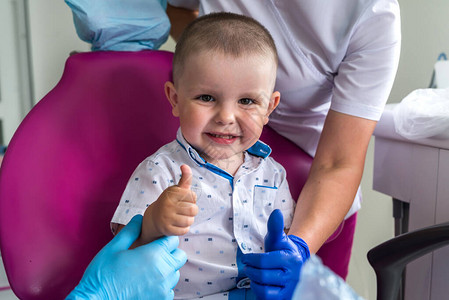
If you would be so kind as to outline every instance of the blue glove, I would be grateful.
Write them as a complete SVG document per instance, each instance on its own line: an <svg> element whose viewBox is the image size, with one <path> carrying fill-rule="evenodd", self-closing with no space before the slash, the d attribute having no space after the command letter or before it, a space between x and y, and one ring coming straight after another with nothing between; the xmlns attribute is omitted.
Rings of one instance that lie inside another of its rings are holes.
<svg viewBox="0 0 449 300"><path fill-rule="evenodd" d="M251 279L251 289L256 295L258 299L283 299L290 300L300 277L300 271L303 264L310 256L308 247L304 240L293 235L287 236L284 232L284 225L282 212L276 208L269 217L267 228L268 230L264 243L266 253L256 253L244 254L242 258L242 263L246 265L243 270L246 275Z"/></svg>
<svg viewBox="0 0 449 300"><path fill-rule="evenodd" d="M149 244L138 247L132 250L127 250L140 235L142 219L142 215L138 215L133 218L128 225L123 228L116 237L103 248L94 258L87 268L78 286L67 296L66 300L81 299L173 299L174 295L173 289L179 280L179 270L185 263L187 259L186 254L181 250L177 248L179 241L177 237L163 237Z"/></svg>
<svg viewBox="0 0 449 300"><path fill-rule="evenodd" d="M153 49L157 49L167 40L170 29L170 22L166 14L167 0L64 0L72 11L76 31L81 40L92 44L92 51L135 51Z"/></svg>

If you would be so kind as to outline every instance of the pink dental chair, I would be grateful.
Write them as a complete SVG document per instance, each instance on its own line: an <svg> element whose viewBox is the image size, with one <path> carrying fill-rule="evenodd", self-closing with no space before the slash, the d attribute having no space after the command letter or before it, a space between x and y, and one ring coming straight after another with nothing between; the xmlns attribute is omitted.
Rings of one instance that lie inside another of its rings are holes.
<svg viewBox="0 0 449 300"><path fill-rule="evenodd" d="M10 285L19 299L63 299L78 282L91 259L112 237L109 227L109 223L127 181L137 164L164 144L174 139L178 124L177 118L172 117L170 106L164 95L163 84L170 79L172 53L160 51L144 51L140 52L92 52L73 55L67 61L63 76L55 88L36 105L19 126L9 146L0 169L0 249ZM396 300L402 271L407 263L428 252L449 243L449 222L405 234L386 242L371 250L368 255L369 260L376 272L378 280L378 300ZM285 166L293 198L298 196L306 180L312 159L292 143L266 127L261 139L273 148L273 157Z"/></svg>
<svg viewBox="0 0 449 300"><path fill-rule="evenodd" d="M160 51L142 51L138 52L93 52L76 54L68 58L61 81L30 112L19 127L9 145L0 170L0 249L11 288L20 299L63 299L78 282L91 259L112 237L109 226L110 220L131 173L142 160L163 145L174 140L179 121L171 115L171 106L165 98L163 85L171 76L172 53ZM312 159L292 143L266 127L261 139L273 147L273 156L286 167L293 196L297 197L306 180Z"/></svg>

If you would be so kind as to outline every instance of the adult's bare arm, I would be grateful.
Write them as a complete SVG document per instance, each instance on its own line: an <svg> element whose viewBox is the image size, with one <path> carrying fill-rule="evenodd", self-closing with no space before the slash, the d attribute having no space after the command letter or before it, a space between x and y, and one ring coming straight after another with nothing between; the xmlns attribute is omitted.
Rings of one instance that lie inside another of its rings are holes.
<svg viewBox="0 0 449 300"><path fill-rule="evenodd" d="M170 34L176 42L187 25L198 17L198 10L191 10L183 8L176 7L169 4L168 3L166 12L170 20L171 25Z"/></svg>
<svg viewBox="0 0 449 300"><path fill-rule="evenodd" d="M308 179L299 197L292 225L288 233L300 237L306 241L311 253L316 253L341 222L353 203L362 176L368 144L377 122L340 113L330 110L326 119L317 150Z"/></svg>

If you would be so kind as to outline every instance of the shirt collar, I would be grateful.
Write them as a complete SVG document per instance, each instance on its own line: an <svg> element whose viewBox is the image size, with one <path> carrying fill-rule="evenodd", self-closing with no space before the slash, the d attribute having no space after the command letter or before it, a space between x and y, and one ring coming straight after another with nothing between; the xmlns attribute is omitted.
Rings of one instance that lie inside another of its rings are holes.
<svg viewBox="0 0 449 300"><path fill-rule="evenodd" d="M271 154L272 150L268 145L263 142L259 140L255 143L255 144L248 149L247 148L247 152L255 156L263 158L266 158Z"/></svg>
<svg viewBox="0 0 449 300"><path fill-rule="evenodd" d="M177 132L176 138L178 142L186 151L191 158L198 164L202 165L207 163L189 143L184 138L180 128L179 128ZM264 158L268 157L271 153L271 148L266 144L262 141L258 140L255 144L248 149L247 150L248 153L254 156Z"/></svg>
<svg viewBox="0 0 449 300"><path fill-rule="evenodd" d="M181 146L187 153L192 160L194 161L199 165L204 165L207 163L198 153L184 138L180 128L179 128L177 132L176 139L177 141Z"/></svg>

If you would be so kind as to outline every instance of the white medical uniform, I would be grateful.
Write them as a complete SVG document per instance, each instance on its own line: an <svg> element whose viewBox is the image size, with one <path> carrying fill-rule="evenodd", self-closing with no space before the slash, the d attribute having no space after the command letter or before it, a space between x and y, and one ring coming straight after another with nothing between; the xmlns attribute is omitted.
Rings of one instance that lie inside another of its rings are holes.
<svg viewBox="0 0 449 300"><path fill-rule="evenodd" d="M309 154L314 156L327 113L329 109L346 114L372 120L379 120L391 89L398 65L401 39L399 6L396 0L235 0L168 0L170 5L200 10L200 15L211 12L226 11L247 15L257 20L269 30L275 41L279 56L278 74L275 89L281 92L281 100L279 105L270 116L269 126L295 143ZM359 190L354 203L346 217L350 216L360 208L361 194Z"/></svg>
<svg viewBox="0 0 449 300"><path fill-rule="evenodd" d="M180 248L187 253L188 261L180 270L181 276L175 290L175 299L189 299L222 292L235 288L240 277L238 267L237 251L239 247L242 253L263 252L263 241L266 234L268 217L275 208L283 211L285 228L289 228L294 215L294 202L290 193L284 168L267 155L272 151L267 145L259 141L245 152L244 162L234 176L203 160L198 154L185 140L179 129L176 140L166 145L142 162L137 168L130 179L111 222L114 231L118 224L127 224L134 215L143 214L146 208L157 199L166 188L178 183L181 176L180 165L187 164L192 168L192 189L197 195L198 214L188 234L180 237Z"/></svg>

